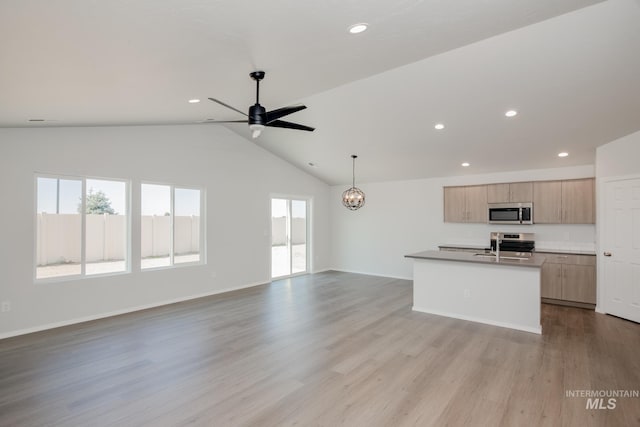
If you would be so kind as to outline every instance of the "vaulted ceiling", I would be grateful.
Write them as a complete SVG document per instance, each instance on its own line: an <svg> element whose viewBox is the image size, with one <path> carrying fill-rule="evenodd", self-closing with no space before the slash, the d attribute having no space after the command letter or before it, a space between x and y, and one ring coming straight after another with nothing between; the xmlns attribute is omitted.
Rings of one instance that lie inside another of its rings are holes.
<svg viewBox="0 0 640 427"><path fill-rule="evenodd" d="M358 181L378 181L589 164L594 162L595 147L640 129L640 0L497 0L487 1L397 0L306 1L206 0L57 0L5 0L0 3L0 127L16 127L164 124L192 124L206 119L237 120L243 117L205 99L213 96L244 111L254 102L255 86L247 74L260 68L268 73L261 87L261 103L268 109L304 102L309 108L285 119L317 127L314 133L268 128L253 142L331 184L350 182L352 153L358 154ZM368 31L352 36L346 29L359 21L369 23ZM245 124L228 124L229 129L251 140ZM503 115L510 108L520 113L511 119ZM563 160L556 156L559 150L571 153ZM434 124L443 122L445 129L435 131ZM204 101L196 104L186 102L194 97Z"/></svg>

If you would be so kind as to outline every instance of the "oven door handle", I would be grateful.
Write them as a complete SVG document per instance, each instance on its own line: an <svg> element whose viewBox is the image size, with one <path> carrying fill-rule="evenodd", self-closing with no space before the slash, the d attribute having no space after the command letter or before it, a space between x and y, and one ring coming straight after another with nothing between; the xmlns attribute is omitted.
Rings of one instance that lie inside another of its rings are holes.
<svg viewBox="0 0 640 427"><path fill-rule="evenodd" d="M523 207L519 208L518 213L519 211L519 218L518 218L520 223L522 223L523 212L523 208L521 208Z"/></svg>

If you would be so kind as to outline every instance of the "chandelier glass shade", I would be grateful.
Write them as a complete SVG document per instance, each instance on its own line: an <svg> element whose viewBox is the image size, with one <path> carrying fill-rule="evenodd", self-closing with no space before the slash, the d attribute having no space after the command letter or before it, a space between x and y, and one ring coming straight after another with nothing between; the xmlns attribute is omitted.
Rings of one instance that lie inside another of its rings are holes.
<svg viewBox="0 0 640 427"><path fill-rule="evenodd" d="M355 160L357 157L357 155L352 155L353 163L353 176L352 187L346 190L342 194L342 202L345 207L351 210L357 210L362 207L365 203L365 195L363 191L355 186Z"/></svg>

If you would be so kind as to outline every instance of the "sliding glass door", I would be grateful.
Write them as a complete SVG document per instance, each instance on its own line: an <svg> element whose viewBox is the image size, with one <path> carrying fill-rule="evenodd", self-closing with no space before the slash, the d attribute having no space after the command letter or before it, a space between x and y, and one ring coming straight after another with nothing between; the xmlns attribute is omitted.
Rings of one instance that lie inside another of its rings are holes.
<svg viewBox="0 0 640 427"><path fill-rule="evenodd" d="M308 205L307 200L279 198L271 198L272 243L271 253L272 257L272 278L284 277L296 274L306 273L308 269L308 217L307 213Z"/></svg>

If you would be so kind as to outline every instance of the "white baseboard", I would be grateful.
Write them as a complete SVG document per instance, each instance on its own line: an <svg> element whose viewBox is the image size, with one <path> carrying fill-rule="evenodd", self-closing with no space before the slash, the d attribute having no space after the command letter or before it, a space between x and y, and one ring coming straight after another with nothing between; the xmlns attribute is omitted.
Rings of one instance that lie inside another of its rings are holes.
<svg viewBox="0 0 640 427"><path fill-rule="evenodd" d="M412 309L414 311L442 316L480 323L523 331L537 334L541 334L542 330L541 326L533 327L528 326L495 321L486 319L469 316L460 315L455 313L450 313L413 306Z"/></svg>
<svg viewBox="0 0 640 427"><path fill-rule="evenodd" d="M0 334L0 339L8 338L27 334L56 328L115 316L162 306L176 303L215 295L267 284L270 282L256 282L248 284L216 290L212 292L198 294L138 306L94 315L41 325Z"/></svg>
<svg viewBox="0 0 640 427"><path fill-rule="evenodd" d="M360 271L348 270L336 268L330 268L326 270L329 271L335 271L347 273L359 274L386 278L404 280L413 281L413 277L404 277L396 276L384 275L376 273L364 272Z"/></svg>

